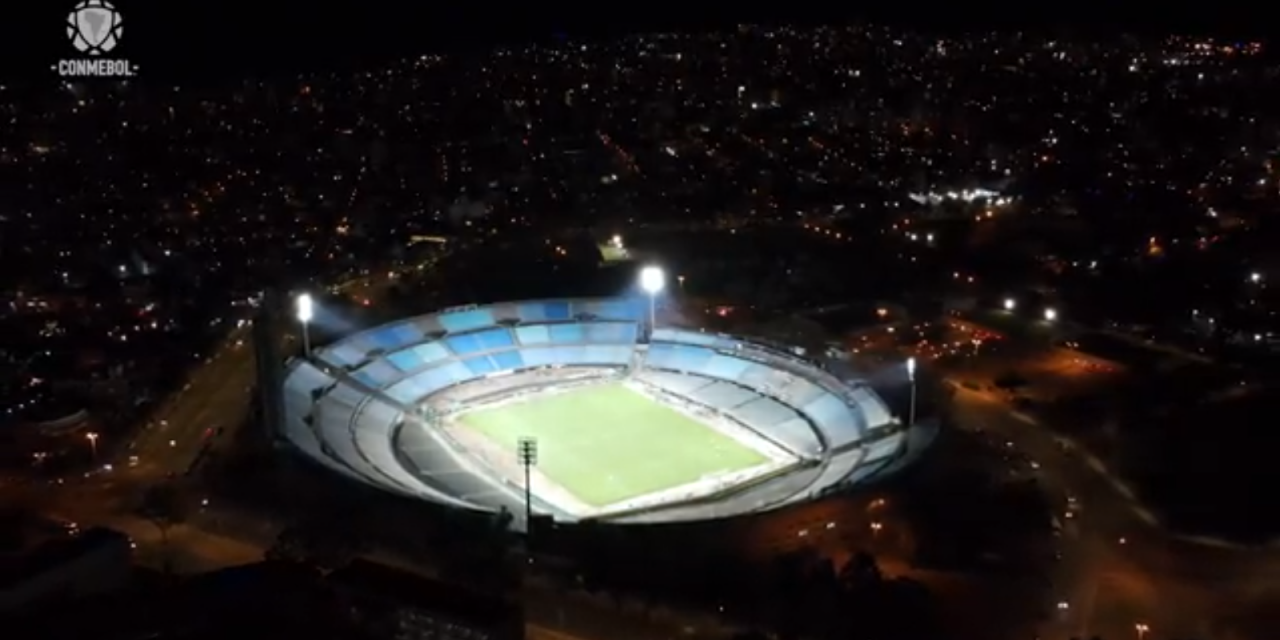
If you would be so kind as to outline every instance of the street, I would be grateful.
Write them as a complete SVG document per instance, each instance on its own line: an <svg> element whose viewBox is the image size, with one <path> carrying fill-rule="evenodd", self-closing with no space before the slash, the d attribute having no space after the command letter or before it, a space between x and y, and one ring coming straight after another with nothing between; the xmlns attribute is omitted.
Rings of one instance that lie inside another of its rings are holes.
<svg viewBox="0 0 1280 640"><path fill-rule="evenodd" d="M1165 530L1157 518L1140 504L1132 488L1113 475L1104 462L1016 407L1023 401L1043 402L1059 396L1101 392L1125 374L1124 366L1071 348L1027 345L976 324L950 318L944 321L911 326L884 326L852 335L850 348L869 362L879 361L882 369L911 355L934 366L954 393L950 409L955 426L1034 462L1036 480L1053 506L1058 532L1055 539L1058 558L1048 576L1053 600L1044 604L1050 617L1035 631L1045 640L1085 637L1126 638L1140 633L1147 638L1196 637L1266 640L1268 614L1280 600L1274 577L1280 558L1275 550L1237 548L1208 541L1183 538ZM997 389L992 382L1013 372L1023 381L1015 393Z"/></svg>
<svg viewBox="0 0 1280 640"><path fill-rule="evenodd" d="M1063 526L1060 533L1062 557L1050 578L1054 586L1056 602L1049 603L1055 614L1041 631L1045 638L1098 635L1106 637L1128 637L1139 623L1155 629L1196 632L1207 617L1204 598L1193 598L1181 603L1172 582L1138 564L1145 548L1159 544L1159 534L1136 514L1127 498L1118 492L1109 480L1088 463L1084 454L1062 445L1062 441L1030 419L1010 410L993 394L958 387L953 407L957 425L968 430L980 430L1007 441L1039 465L1037 477L1041 485L1060 510L1054 515ZM1077 505L1068 518L1069 500Z"/></svg>
<svg viewBox="0 0 1280 640"><path fill-rule="evenodd" d="M954 378L953 418L959 428L984 432L1006 441L1038 464L1038 481L1061 510L1056 516L1062 524L1062 558L1052 580L1066 609L1042 630L1043 638L1067 638L1073 636L1131 637L1142 624L1149 638L1196 637L1259 639L1253 623L1241 621L1256 617L1278 599L1273 574L1280 560L1274 550L1233 548L1182 539L1164 530L1158 521L1138 503L1131 489L1112 475L1100 460L1038 423L1036 419L1011 408L1004 394L967 388ZM1074 502L1073 516L1066 517Z"/></svg>
<svg viewBox="0 0 1280 640"><path fill-rule="evenodd" d="M223 441L230 438L230 433L219 434L219 429L229 431L239 426L248 414L252 400L251 390L256 374L250 326L245 326L234 331L212 352L204 365L194 370L186 385L166 402L140 432L130 447L130 454L137 457L137 466L122 469L136 483L185 473L204 446L216 440Z"/></svg>

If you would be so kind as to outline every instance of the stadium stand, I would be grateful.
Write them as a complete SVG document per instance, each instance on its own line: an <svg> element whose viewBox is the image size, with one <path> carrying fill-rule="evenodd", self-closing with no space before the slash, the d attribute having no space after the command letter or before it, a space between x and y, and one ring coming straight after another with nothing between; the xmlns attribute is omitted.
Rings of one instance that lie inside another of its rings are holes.
<svg viewBox="0 0 1280 640"><path fill-rule="evenodd" d="M646 362L647 367L681 372L731 382L794 407L822 434L828 447L838 449L854 445L865 437L869 429L892 424L893 420L884 404L866 389L849 389L839 382L828 388L795 374L744 358L750 354L777 364L771 353L759 353L748 343L703 333L672 330L654 331L655 342L650 346ZM656 382L669 390L689 395L717 409L728 410L722 387L701 386L693 389L689 383L680 383L680 390ZM691 340L697 345L656 341L660 338ZM735 355L716 352L712 347L730 347ZM752 423L753 427L771 430L776 426L769 423L763 426ZM787 357L787 363L790 370L795 368L795 362ZM831 385L830 379L821 382Z"/></svg>
<svg viewBox="0 0 1280 640"><path fill-rule="evenodd" d="M472 309L474 310L459 311L438 315L438 320L445 330L451 333L469 331L495 325L495 320L488 309Z"/></svg>
<svg viewBox="0 0 1280 640"><path fill-rule="evenodd" d="M430 342L388 354L386 360L402 372L414 372L422 369L429 365L448 359L453 356L441 342Z"/></svg>
<svg viewBox="0 0 1280 640"><path fill-rule="evenodd" d="M900 432L875 440L875 431L898 423L871 390L845 384L816 366L782 349L729 336L664 327L653 331L646 347L637 348L648 307L638 299L532 301L455 309L369 330L314 351L315 363L298 360L290 363L285 382L283 435L306 456L345 476L401 493L458 505L505 505L506 495L460 460L443 434L420 428L401 428L406 415L435 393L461 403L471 396L470 390L454 393L451 388L488 377L494 384L477 386L476 394L504 385L495 375L553 367L607 367L616 371L631 370L638 380L729 417L804 458L827 459L816 484L834 483L874 462L891 462L904 445Z"/></svg>
<svg viewBox="0 0 1280 640"><path fill-rule="evenodd" d="M646 370L638 375L639 379L667 391L728 415L774 442L802 457L813 458L821 454L823 446L813 427L792 408L746 387L697 375L662 371Z"/></svg>

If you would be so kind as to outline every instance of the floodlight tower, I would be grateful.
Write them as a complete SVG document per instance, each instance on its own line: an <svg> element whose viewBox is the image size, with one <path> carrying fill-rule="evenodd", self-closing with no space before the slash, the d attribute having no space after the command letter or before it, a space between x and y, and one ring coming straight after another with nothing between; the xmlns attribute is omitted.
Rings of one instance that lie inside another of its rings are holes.
<svg viewBox="0 0 1280 640"><path fill-rule="evenodd" d="M531 532L532 526L531 468L537 464L537 439L530 437L520 437L518 441L517 453L519 462L522 466L524 471L524 492L526 532Z"/></svg>
<svg viewBox="0 0 1280 640"><path fill-rule="evenodd" d="M906 362L906 367L909 379L910 389L910 400L908 422L908 427L913 427L916 415L917 387L916 382L916 361L914 357L909 357Z"/></svg>
<svg viewBox="0 0 1280 640"><path fill-rule="evenodd" d="M301 326L304 356L309 358L311 355L311 347L309 333L309 322L313 319L314 313L314 302L310 294L303 293L296 298L295 311L296 309L296 317Z"/></svg>
<svg viewBox="0 0 1280 640"><path fill-rule="evenodd" d="M665 287L665 274L661 268L654 266L647 266L642 269L640 273L640 287L648 294L649 300L649 330L651 335L656 325L656 307L655 296Z"/></svg>

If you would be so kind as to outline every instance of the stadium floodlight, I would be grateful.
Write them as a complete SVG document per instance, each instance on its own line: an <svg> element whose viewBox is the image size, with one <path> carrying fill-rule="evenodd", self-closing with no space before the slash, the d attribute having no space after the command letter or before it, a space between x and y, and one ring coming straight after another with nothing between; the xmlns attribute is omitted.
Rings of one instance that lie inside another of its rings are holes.
<svg viewBox="0 0 1280 640"><path fill-rule="evenodd" d="M310 294L304 293L297 296L295 306L296 316L301 326L304 356L310 357L311 351L309 333L309 324L314 316L314 301Z"/></svg>
<svg viewBox="0 0 1280 640"><path fill-rule="evenodd" d="M909 379L910 389L910 400L908 420L908 427L913 427L915 423L917 390L916 385L916 359L913 357L909 357L906 362L906 367Z"/></svg>
<svg viewBox="0 0 1280 640"><path fill-rule="evenodd" d="M665 274L661 268L654 266L647 266L642 269L640 275L640 283L643 290L652 295L658 293L664 288L665 282Z"/></svg>
<svg viewBox="0 0 1280 640"><path fill-rule="evenodd" d="M536 465L538 449L536 439L531 437L519 437L517 444L517 452L518 460L524 471L524 487L526 540L530 539L532 530L532 502L531 479L531 468Z"/></svg>
<svg viewBox="0 0 1280 640"><path fill-rule="evenodd" d="M656 325L656 304L655 300L656 296L665 286L665 274L661 268L654 266L645 266L640 273L640 286L649 295L649 329L652 332Z"/></svg>
<svg viewBox="0 0 1280 640"><path fill-rule="evenodd" d="M1012 298L1006 298L1003 303L1003 306L1006 311L1011 311L1015 310L1016 306L1016 301Z"/></svg>

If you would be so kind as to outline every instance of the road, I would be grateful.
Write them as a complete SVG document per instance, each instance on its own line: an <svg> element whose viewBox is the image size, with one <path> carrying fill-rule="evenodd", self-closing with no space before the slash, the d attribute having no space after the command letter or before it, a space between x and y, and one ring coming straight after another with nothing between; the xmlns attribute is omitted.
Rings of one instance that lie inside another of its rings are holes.
<svg viewBox="0 0 1280 640"><path fill-rule="evenodd" d="M1114 364L1068 348L1023 354L1011 360L1001 355L985 355L961 366L962 374L949 380L957 391L954 405L957 422L964 427L983 428L1010 441L1041 465L1040 480L1052 496L1076 495L1081 513L1064 530L1063 557L1056 581L1069 610L1041 636L1051 638L1098 634L1104 637L1135 637L1138 625L1147 625L1146 638L1190 637L1241 640L1271 640L1280 621L1280 548L1237 548L1206 540L1188 540L1164 529L1153 515L1143 509L1130 488L1111 474L1102 461L1059 437L1048 427L1013 409L1007 396L961 386L965 379L974 379L975 371L986 370L986 379L1012 369L1034 380L1042 375L1053 394L1104 389L1121 373ZM978 326L953 322L954 326L972 331ZM1171 350L1162 351L1182 358L1189 355Z"/></svg>
<svg viewBox="0 0 1280 640"><path fill-rule="evenodd" d="M250 325L234 331L210 353L203 366L194 370L184 387L166 401L137 435L129 449L130 454L137 457L137 465L131 468L125 465L125 473L134 481L156 480L171 474L177 476L186 472L205 445L229 440L233 434L229 432L243 423L251 407L252 389L256 374L254 349L250 334Z"/></svg>
<svg viewBox="0 0 1280 640"><path fill-rule="evenodd" d="M1132 498L1131 491L1109 474L1098 460L1063 440L1029 416L1013 411L995 394L958 387L953 406L955 421L962 428L980 430L1009 442L1039 464L1039 481L1061 508L1063 556L1052 579L1067 608L1041 630L1042 639L1065 638L1073 636L1132 637L1138 624L1148 625L1148 638L1197 637L1263 639L1253 628L1262 623L1251 622L1278 600L1275 576L1280 563L1275 553L1210 547L1180 540L1160 528ZM1076 516L1067 519L1067 496L1073 496L1079 507Z"/></svg>
<svg viewBox="0 0 1280 640"><path fill-rule="evenodd" d="M255 351L251 335L252 325L247 323L233 331L212 350L202 365L194 369L183 388L167 399L140 430L129 448L129 455L138 457L136 465L115 464L130 484L136 485L159 481L169 476L180 476L188 470L206 445L215 451L234 440L234 430L243 424L253 404L252 387L256 378ZM336 294L356 292L365 296L381 294L392 280L388 274L380 273L348 280L332 288ZM287 334L281 337L282 353L291 353L295 348L295 336Z"/></svg>

